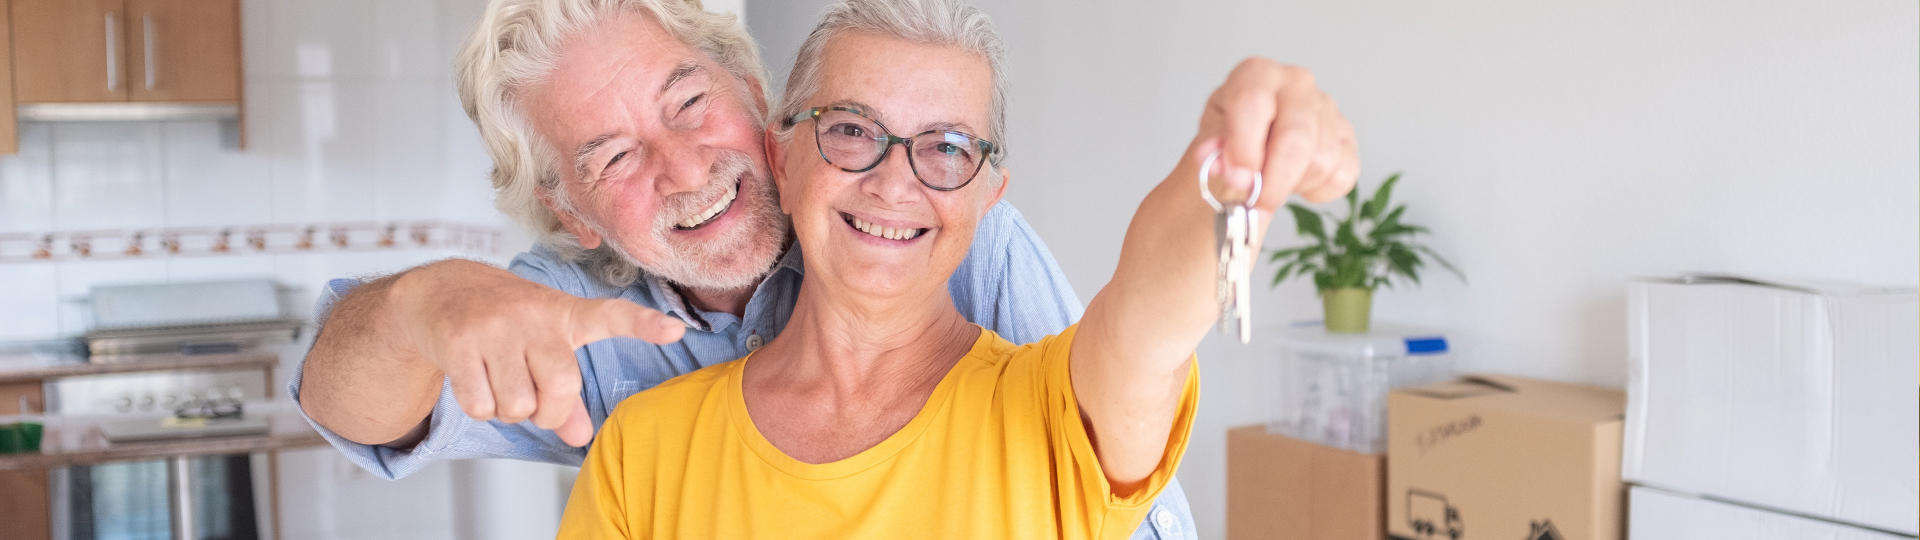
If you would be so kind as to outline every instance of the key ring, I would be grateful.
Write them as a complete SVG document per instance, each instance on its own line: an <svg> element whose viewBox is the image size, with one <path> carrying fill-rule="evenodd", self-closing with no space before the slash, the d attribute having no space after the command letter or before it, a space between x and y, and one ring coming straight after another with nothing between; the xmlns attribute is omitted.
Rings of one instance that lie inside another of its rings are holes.
<svg viewBox="0 0 1920 540"><path fill-rule="evenodd" d="M1226 207L1219 202L1211 193L1209 187L1209 177L1208 173L1211 167L1220 156L1221 151L1217 150L1204 160L1199 172L1199 185L1203 198L1217 213L1226 211ZM1253 176L1254 184L1251 194L1242 206L1246 208L1252 208L1260 196L1263 181L1261 172L1255 171Z"/></svg>

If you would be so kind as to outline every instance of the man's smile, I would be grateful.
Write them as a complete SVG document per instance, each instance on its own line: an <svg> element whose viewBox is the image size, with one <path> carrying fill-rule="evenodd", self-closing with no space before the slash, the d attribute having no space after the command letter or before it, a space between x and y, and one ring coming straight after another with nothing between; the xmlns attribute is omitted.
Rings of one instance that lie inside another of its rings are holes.
<svg viewBox="0 0 1920 540"><path fill-rule="evenodd" d="M675 230L693 230L698 229L708 224L726 212L737 198L740 181L737 177L719 200L699 213L675 224Z"/></svg>

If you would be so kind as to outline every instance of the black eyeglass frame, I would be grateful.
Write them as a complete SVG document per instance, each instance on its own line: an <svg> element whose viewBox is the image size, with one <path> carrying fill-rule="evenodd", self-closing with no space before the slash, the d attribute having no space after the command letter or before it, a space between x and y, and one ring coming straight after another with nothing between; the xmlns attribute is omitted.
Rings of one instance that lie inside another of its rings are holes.
<svg viewBox="0 0 1920 540"><path fill-rule="evenodd" d="M884 145L872 163L857 169L849 168L835 163L827 156L820 140L817 125L815 134L816 150L825 162L844 171L857 173L870 171L884 161L895 144L907 147L909 164L917 181L930 189L938 191L955 191L970 185L989 161L998 166L1001 156L997 143L963 132L951 130L933 129L908 137L896 137L883 123L866 115L860 109L844 106L822 106L807 109L783 119L784 127L790 130L803 120L818 120L821 114L831 111L842 111L852 113L872 123L880 129L880 136L872 138L877 142L884 141ZM919 174L913 154L912 139L934 133L959 135L975 142L981 152L981 157L965 180L954 187L942 187L931 184Z"/></svg>

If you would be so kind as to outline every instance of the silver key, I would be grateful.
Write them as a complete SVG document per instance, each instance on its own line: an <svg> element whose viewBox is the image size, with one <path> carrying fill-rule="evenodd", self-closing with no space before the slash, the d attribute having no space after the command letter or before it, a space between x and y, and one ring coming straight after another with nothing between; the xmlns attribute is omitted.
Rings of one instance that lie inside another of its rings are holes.
<svg viewBox="0 0 1920 540"><path fill-rule="evenodd" d="M1217 284L1216 290L1221 309L1219 328L1222 333L1233 333L1236 329L1240 342L1246 345L1250 340L1251 329L1250 312L1251 274L1255 248L1252 243L1259 220L1259 210L1252 206L1262 188L1259 172L1255 173L1253 190L1247 201L1232 205L1223 205L1215 199L1208 188L1208 173L1219 156L1217 151L1205 160L1200 170L1199 180L1203 199L1216 210Z"/></svg>

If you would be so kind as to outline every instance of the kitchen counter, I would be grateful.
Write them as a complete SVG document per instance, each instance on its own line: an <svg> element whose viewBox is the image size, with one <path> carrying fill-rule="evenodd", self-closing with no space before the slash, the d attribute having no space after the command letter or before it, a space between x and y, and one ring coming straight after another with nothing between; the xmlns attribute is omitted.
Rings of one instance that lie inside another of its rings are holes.
<svg viewBox="0 0 1920 540"><path fill-rule="evenodd" d="M232 353L196 355L174 354L150 354L116 357L118 361L108 363L88 362L85 358L70 354L24 353L0 354L0 384L19 382L33 382L51 378L83 375L176 370L271 367L278 364L280 358L271 351L250 350Z"/></svg>
<svg viewBox="0 0 1920 540"><path fill-rule="evenodd" d="M186 437L150 441L113 443L107 439L103 426L115 422L138 421L148 417L157 424L165 413L132 415L122 414L60 415L33 417L45 425L40 453L0 454L0 471L42 469L120 461L157 459L187 456L245 453L322 446L328 443L301 417L296 404L268 388L262 399L245 403L248 417L265 416L268 428L265 433L241 435ZM118 356L107 362L89 362L82 347L45 346L36 348L0 351L0 384L31 391L29 401L39 401L39 383L70 377L145 372L263 370L271 382L271 372L280 362L275 351L255 349L219 354L149 354Z"/></svg>
<svg viewBox="0 0 1920 540"><path fill-rule="evenodd" d="M157 459L181 456L246 453L322 446L328 443L300 415L296 405L291 400L247 403L246 415L266 415L270 429L264 434L173 439L148 442L110 443L99 427L105 421L125 421L125 416L103 415L88 417L47 417L40 453L0 454L0 470L31 470L119 461Z"/></svg>

